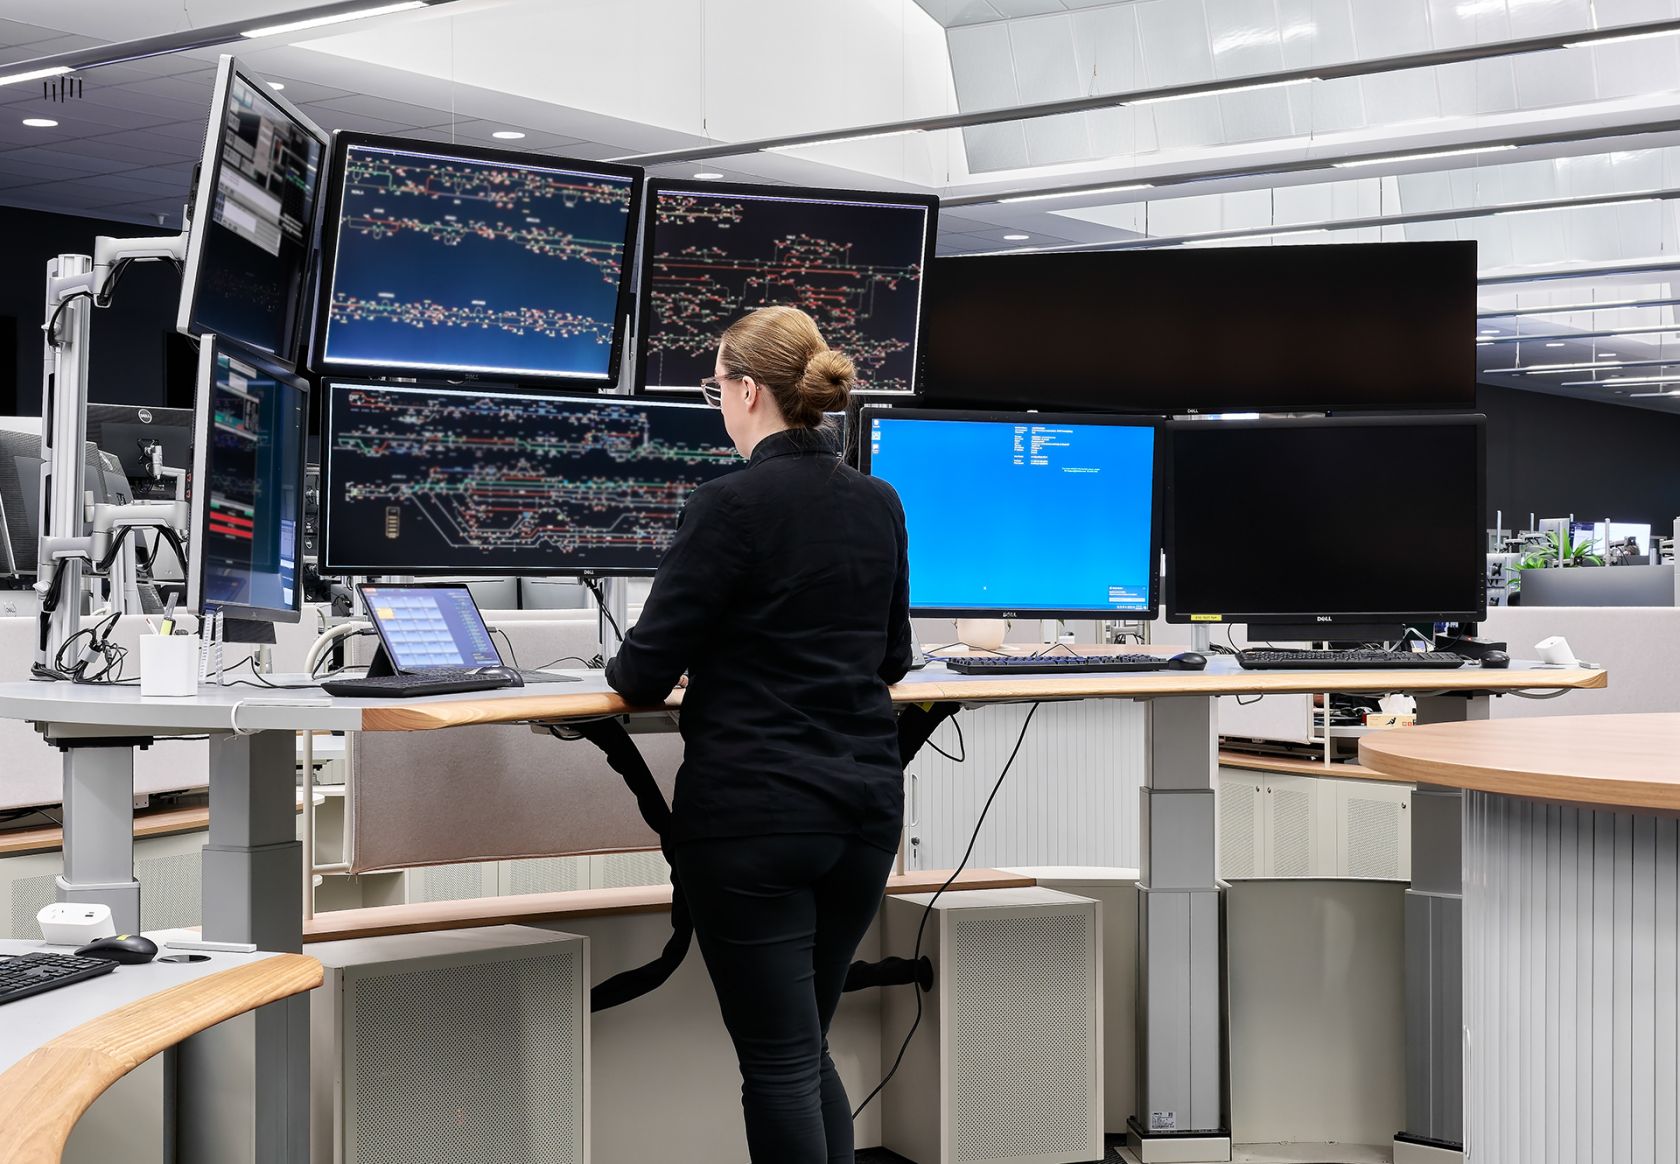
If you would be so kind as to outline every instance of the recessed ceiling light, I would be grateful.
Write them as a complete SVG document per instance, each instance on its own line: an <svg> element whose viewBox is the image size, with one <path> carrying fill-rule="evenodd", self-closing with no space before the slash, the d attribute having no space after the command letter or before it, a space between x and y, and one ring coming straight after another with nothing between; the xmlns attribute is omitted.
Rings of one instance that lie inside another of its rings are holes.
<svg viewBox="0 0 1680 1164"><path fill-rule="evenodd" d="M1501 333L1498 329L1484 329L1479 332L1480 335L1489 336L1495 336Z"/></svg>
<svg viewBox="0 0 1680 1164"><path fill-rule="evenodd" d="M1565 346L1564 342L1548 342L1545 346L1549 348L1557 348Z"/></svg>
<svg viewBox="0 0 1680 1164"><path fill-rule="evenodd" d="M1354 168L1387 164L1396 164L1499 152L1518 149L1516 144L1500 144L1494 145L1365 158L1332 163L1333 168Z"/></svg>
<svg viewBox="0 0 1680 1164"><path fill-rule="evenodd" d="M286 87L284 83L280 82L271 81L267 83L272 90L279 91L283 91Z"/></svg>
<svg viewBox="0 0 1680 1164"><path fill-rule="evenodd" d="M698 180L718 180L724 177L723 173L706 171L696 173L692 176Z"/></svg>
<svg viewBox="0 0 1680 1164"><path fill-rule="evenodd" d="M1029 240L1030 236L1025 234L1014 233L1016 234L1007 234L1003 236L1004 240L1009 241L1022 241Z"/></svg>
<svg viewBox="0 0 1680 1164"><path fill-rule="evenodd" d="M60 124L55 120L44 118L35 118L24 118L22 124L29 127L42 128L51 128L56 127Z"/></svg>
<svg viewBox="0 0 1680 1164"><path fill-rule="evenodd" d="M1599 358L1615 358L1617 354L1613 352L1602 351L1597 354Z"/></svg>
<svg viewBox="0 0 1680 1164"><path fill-rule="evenodd" d="M517 140L525 138L526 134L522 131L510 130L499 130L492 133L493 138L503 140Z"/></svg>

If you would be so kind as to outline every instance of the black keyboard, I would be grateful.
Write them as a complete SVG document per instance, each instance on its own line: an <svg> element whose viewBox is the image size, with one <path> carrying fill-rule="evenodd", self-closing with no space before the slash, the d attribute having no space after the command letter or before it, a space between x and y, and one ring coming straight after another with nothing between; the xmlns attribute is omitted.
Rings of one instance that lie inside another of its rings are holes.
<svg viewBox="0 0 1680 1164"><path fill-rule="evenodd" d="M1355 650L1244 650L1237 652L1236 659L1242 668L1252 670L1292 669L1307 670L1417 669L1457 669L1474 661L1467 656L1440 651L1418 653L1414 652L1359 649Z"/></svg>
<svg viewBox="0 0 1680 1164"><path fill-rule="evenodd" d="M466 670L440 670L421 674L409 674L329 680L321 684L324 691L337 696L373 698L423 696L493 690L514 685L504 676L488 675Z"/></svg>
<svg viewBox="0 0 1680 1164"><path fill-rule="evenodd" d="M112 972L118 965L114 961L43 952L34 952L15 956L0 956L0 1005L9 1002Z"/></svg>
<svg viewBox="0 0 1680 1164"><path fill-rule="evenodd" d="M1086 655L1061 654L1055 655L945 657L943 661L949 670L962 674L981 675L1051 674L1162 671L1169 669L1169 659L1165 655L1133 654Z"/></svg>

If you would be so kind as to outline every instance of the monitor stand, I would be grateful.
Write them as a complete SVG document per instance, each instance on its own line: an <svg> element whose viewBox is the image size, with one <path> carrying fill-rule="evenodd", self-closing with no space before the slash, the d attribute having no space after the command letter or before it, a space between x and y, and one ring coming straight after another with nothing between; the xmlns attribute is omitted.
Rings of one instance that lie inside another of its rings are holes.
<svg viewBox="0 0 1680 1164"><path fill-rule="evenodd" d="M222 627L222 641L227 643L274 645L277 641L273 622L257 619L240 619L224 615Z"/></svg>
<svg viewBox="0 0 1680 1164"><path fill-rule="evenodd" d="M365 674L371 678L393 676L397 673L381 641L376 646L372 659Z"/></svg>
<svg viewBox="0 0 1680 1164"><path fill-rule="evenodd" d="M1367 643L1396 643L1406 636L1407 630L1405 624L1301 623L1256 625L1250 628L1250 638L1266 642L1326 642L1333 648L1358 648Z"/></svg>

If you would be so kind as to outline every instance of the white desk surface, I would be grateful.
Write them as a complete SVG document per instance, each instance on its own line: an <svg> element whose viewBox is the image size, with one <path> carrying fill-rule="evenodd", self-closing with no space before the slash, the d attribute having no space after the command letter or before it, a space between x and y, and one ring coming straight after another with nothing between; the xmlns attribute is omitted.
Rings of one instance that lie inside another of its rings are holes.
<svg viewBox="0 0 1680 1164"><path fill-rule="evenodd" d="M0 1006L0 1074L46 1043L87 1022L112 1011L187 982L239 966L276 956L270 953L219 953L171 950L163 945L170 933L149 934L159 944L161 957L177 953L206 953L207 961L187 963L150 963L139 965L119 965L114 972L15 1001ZM0 954L11 955L33 952L73 953L75 947L49 946L39 942L0 939Z"/></svg>

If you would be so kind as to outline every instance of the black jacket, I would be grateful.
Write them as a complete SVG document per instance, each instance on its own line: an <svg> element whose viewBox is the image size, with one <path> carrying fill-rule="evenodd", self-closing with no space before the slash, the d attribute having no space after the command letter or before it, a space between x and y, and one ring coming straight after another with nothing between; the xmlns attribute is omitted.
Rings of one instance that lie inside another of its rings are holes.
<svg viewBox="0 0 1680 1164"><path fill-rule="evenodd" d="M676 784L670 841L776 833L852 834L887 850L897 848L902 821L903 777L888 686L904 677L911 661L906 530L901 505L891 486L841 464L823 433L791 429L762 439L743 470L700 486L689 498L676 537L663 559L641 616L605 672L608 683L632 704L661 703L686 669L690 679L680 716L686 754Z"/></svg>

